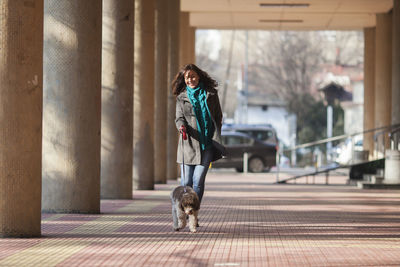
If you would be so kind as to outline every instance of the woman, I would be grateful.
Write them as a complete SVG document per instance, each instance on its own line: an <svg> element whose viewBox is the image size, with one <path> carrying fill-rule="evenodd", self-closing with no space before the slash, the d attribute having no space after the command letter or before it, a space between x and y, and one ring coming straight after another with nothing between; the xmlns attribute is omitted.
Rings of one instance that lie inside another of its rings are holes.
<svg viewBox="0 0 400 267"><path fill-rule="evenodd" d="M204 192L205 179L210 163L221 158L224 152L224 148L221 144L222 113L216 88L218 83L206 73L193 64L188 64L183 67L176 76L173 82L172 87L173 93L176 97L176 126L180 133L187 136L186 140L180 137L178 147L177 162L181 164L181 174L185 173L185 178L180 180L183 186L191 186L197 194L201 203ZM185 172L182 171L185 167Z"/></svg>

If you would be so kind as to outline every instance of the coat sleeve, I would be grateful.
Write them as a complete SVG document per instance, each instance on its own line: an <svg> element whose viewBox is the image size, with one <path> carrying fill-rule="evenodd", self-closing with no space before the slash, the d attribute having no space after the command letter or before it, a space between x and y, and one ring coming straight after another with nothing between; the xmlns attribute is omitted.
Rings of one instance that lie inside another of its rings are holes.
<svg viewBox="0 0 400 267"><path fill-rule="evenodd" d="M179 99L180 98L177 98L176 103L176 110L175 123L178 130L182 125L186 125L184 126L187 127L187 123L185 117L184 118L184 113L181 102Z"/></svg>
<svg viewBox="0 0 400 267"><path fill-rule="evenodd" d="M222 110L221 108L219 98L217 93L216 95L214 107L214 118L218 128L221 130L222 124L222 119L223 117Z"/></svg>

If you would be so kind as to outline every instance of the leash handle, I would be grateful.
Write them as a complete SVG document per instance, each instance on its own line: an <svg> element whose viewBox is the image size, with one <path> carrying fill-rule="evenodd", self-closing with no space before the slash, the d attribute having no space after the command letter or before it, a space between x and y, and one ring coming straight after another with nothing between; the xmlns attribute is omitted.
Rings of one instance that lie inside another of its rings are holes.
<svg viewBox="0 0 400 267"><path fill-rule="evenodd" d="M187 138L186 127L183 125L182 125L179 130L182 135L183 139L183 140L187 140Z"/></svg>

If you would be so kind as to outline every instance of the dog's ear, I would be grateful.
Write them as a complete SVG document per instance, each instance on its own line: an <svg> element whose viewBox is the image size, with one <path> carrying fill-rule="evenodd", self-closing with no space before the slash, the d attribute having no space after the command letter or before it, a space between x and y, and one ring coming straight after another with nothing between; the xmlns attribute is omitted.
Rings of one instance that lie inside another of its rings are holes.
<svg viewBox="0 0 400 267"><path fill-rule="evenodd" d="M193 198L193 209L195 210L199 210L200 208L200 202L198 197L196 196L198 195L194 195Z"/></svg>

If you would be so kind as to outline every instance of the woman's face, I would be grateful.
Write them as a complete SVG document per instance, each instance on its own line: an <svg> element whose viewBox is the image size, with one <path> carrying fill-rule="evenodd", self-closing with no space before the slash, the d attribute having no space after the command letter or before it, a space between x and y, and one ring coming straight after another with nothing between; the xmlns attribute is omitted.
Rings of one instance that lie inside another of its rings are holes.
<svg viewBox="0 0 400 267"><path fill-rule="evenodd" d="M192 70L189 70L185 72L184 77L186 85L190 87L191 88L196 88L198 86L199 82L199 76L196 72Z"/></svg>

